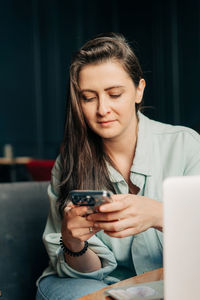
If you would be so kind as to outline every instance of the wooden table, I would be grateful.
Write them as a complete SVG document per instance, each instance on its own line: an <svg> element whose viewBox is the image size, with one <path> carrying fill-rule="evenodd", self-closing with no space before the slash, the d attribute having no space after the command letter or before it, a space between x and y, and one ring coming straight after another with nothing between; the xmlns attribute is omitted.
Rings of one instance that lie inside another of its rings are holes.
<svg viewBox="0 0 200 300"><path fill-rule="evenodd" d="M19 164L25 164L31 161L33 159L29 157L22 157L10 158L0 157L0 164L4 165Z"/></svg>
<svg viewBox="0 0 200 300"><path fill-rule="evenodd" d="M163 268L161 268L133 277L130 278L119 282L102 289L99 290L91 294L89 294L78 299L79 300L108 300L113 299L110 297L105 295L104 293L106 289L109 289L115 287L125 286L148 282L154 281L163 280Z"/></svg>

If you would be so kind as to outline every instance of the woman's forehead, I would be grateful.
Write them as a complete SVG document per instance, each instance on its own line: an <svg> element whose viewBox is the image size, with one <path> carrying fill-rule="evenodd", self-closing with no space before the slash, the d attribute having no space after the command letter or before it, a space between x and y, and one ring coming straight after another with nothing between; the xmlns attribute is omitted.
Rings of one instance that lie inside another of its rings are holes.
<svg viewBox="0 0 200 300"><path fill-rule="evenodd" d="M131 79L129 75L124 69L120 62L116 61L106 61L108 62L104 62L97 64L87 65L82 68L79 74L79 86L81 90L84 89L91 89L91 85L92 86L104 85L107 89L113 86L122 86L126 85L127 81L131 80Z"/></svg>

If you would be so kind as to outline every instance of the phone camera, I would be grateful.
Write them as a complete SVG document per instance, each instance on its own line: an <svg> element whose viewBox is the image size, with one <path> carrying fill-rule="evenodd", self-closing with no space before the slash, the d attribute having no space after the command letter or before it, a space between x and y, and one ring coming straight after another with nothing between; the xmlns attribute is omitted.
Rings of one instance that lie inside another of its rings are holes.
<svg viewBox="0 0 200 300"><path fill-rule="evenodd" d="M90 196L86 196L85 201L86 205L90 206L94 206L95 204L95 199L94 198Z"/></svg>

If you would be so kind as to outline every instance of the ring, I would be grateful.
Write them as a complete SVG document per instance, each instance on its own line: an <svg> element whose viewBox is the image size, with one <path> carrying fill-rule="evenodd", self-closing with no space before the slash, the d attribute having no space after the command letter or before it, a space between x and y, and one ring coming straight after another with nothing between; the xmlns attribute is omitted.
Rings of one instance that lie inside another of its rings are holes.
<svg viewBox="0 0 200 300"><path fill-rule="evenodd" d="M91 227L89 227L89 233L93 233L93 228Z"/></svg>

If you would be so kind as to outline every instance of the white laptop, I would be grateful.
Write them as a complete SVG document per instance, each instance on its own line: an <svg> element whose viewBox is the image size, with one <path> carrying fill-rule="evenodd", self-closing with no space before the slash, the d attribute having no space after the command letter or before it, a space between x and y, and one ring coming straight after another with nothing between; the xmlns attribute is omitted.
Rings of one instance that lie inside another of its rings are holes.
<svg viewBox="0 0 200 300"><path fill-rule="evenodd" d="M164 300L200 300L200 176L190 176L188 177L177 177L169 178L164 181L163 188L164 214Z"/></svg>

